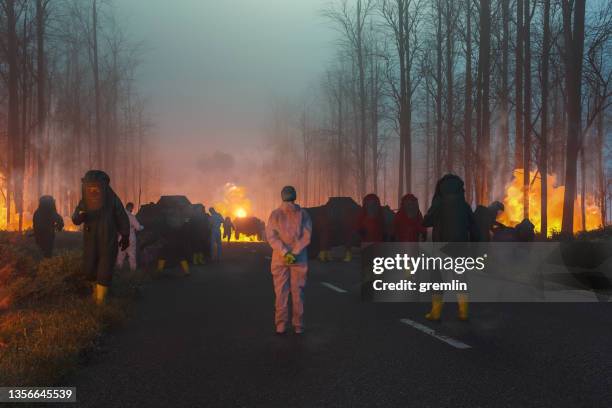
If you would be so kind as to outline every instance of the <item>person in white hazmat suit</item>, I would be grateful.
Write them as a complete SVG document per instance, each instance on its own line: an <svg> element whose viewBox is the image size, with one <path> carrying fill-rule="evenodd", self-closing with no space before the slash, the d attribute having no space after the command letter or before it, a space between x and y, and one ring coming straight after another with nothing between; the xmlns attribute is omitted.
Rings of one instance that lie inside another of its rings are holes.
<svg viewBox="0 0 612 408"><path fill-rule="evenodd" d="M131 271L135 271L137 268L137 261L136 257L137 247L136 232L142 231L144 228L138 221L135 215L133 214L134 204L130 202L126 204L125 209L128 216L130 225L129 246L124 250L119 250L117 257L117 266L120 270L127 256L128 259L129 266Z"/></svg>
<svg viewBox="0 0 612 408"><path fill-rule="evenodd" d="M266 238L272 248L271 269L275 295L275 325L277 334L283 334L287 331L288 319L288 307L289 293L291 293L292 303L292 324L296 334L302 334L304 330L303 320L304 306L304 289L306 282L308 263L307 247L310 242L312 230L311 219L307 212L295 203L296 197L296 190L291 186L287 186L282 189L281 195L283 203L271 213L266 228Z"/></svg>
<svg viewBox="0 0 612 408"><path fill-rule="evenodd" d="M220 260L221 256L222 248L222 244L221 233L220 228L224 221L223 216L216 211L212 206L209 211L210 215L211 238L210 243L211 246L210 255L213 260Z"/></svg>

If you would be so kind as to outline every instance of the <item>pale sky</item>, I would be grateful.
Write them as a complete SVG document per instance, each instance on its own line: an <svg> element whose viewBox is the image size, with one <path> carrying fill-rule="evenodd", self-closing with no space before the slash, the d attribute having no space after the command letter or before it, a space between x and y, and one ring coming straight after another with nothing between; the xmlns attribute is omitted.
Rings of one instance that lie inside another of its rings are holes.
<svg viewBox="0 0 612 408"><path fill-rule="evenodd" d="M140 70L140 89L148 98L159 146L164 150L164 167L168 193L180 193L183 185L176 179L197 177L198 160L219 150L237 154L259 148L264 121L274 97L297 97L311 84L316 82L333 56L336 34L319 12L330 3L325 0L114 0L120 19L132 39L145 41L146 54ZM227 181L234 181L230 175L217 175Z"/></svg>

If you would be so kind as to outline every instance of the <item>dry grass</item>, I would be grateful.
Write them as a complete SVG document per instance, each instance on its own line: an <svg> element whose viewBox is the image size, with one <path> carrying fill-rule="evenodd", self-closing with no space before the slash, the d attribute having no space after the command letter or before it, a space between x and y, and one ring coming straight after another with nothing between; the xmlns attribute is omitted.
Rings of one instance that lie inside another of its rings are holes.
<svg viewBox="0 0 612 408"><path fill-rule="evenodd" d="M80 251L65 252L50 259L34 260L22 238L3 234L0 238L0 311L0 338L0 386L53 385L65 374L76 367L80 359L86 352L94 349L97 341L103 331L124 321L133 293L128 287L130 282L125 279L118 281L118 287L113 289L115 294L105 306L96 307L90 299L90 285L82 274Z"/></svg>

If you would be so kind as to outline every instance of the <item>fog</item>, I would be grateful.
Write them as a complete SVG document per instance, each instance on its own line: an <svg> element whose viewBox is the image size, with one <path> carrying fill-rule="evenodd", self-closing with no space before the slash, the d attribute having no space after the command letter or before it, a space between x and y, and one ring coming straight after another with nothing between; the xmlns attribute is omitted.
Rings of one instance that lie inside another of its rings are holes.
<svg viewBox="0 0 612 408"><path fill-rule="evenodd" d="M165 0L122 0L115 3L131 37L144 40L143 61L139 68L138 82L146 97L153 124L152 132L158 144L162 163L162 192L169 194L186 194L194 201L213 201L210 189L217 189L227 182L245 182L246 171L261 153L265 119L269 114L271 101L278 97L293 99L318 77L333 54L335 33L319 12L328 4L326 0L241 0L221 1L183 0L172 2Z"/></svg>
<svg viewBox="0 0 612 408"><path fill-rule="evenodd" d="M8 227L23 230L43 193L53 195L63 215L69 214L79 200L79 180L88 168L104 169L122 200L140 205L170 194L186 195L193 203L230 207L229 212L266 217L279 200L279 190L288 183L297 187L299 204L308 207L323 205L330 196L348 196L359 202L370 192L395 210L407 192L418 197L422 211L429 207L437 181L448 172L463 178L466 200L473 207L497 200L508 205L509 226L528 218L548 233L562 224L566 234L606 225L606 215L612 215L612 153L611 148L612 8L609 1L590 2L582 17L568 25L557 1L548 14L544 2L534 4L532 16L519 28L521 9L506 10L500 2L410 2L391 0L95 0L68 0L59 2L1 2L0 22L6 21L7 46L0 51L0 130L0 174L0 210ZM584 23L584 39L566 43L562 34ZM242 202L227 204L230 194ZM28 69L28 61L36 61L36 69ZM584 54L574 62L565 57Z"/></svg>

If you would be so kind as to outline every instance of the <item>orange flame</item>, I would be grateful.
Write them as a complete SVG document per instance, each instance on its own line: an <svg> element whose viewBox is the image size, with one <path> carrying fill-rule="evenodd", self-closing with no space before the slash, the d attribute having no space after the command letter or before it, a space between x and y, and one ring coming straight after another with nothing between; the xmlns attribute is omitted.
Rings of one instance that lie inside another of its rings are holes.
<svg viewBox="0 0 612 408"><path fill-rule="evenodd" d="M233 183L226 183L223 188L223 199L215 204L213 207L221 214L225 217L229 216L232 219L247 217L250 213L252 206L250 199L247 196L247 192L245 187L237 185ZM247 236L243 234L236 240L235 234L231 233L230 242L252 242L259 241L256 236ZM223 235L223 226L221 229Z"/></svg>
<svg viewBox="0 0 612 408"><path fill-rule="evenodd" d="M512 227L517 224L523 219L523 169L515 169L513 173L513 179L507 187L503 202L505 210L497 220ZM561 232L565 186L557 186L555 174L548 174L547 179L547 236L552 236L553 232ZM530 171L530 177L531 183L529 191L529 218L534 225L536 232L540 232L541 224L541 176L536 177L535 171ZM601 227L601 212L593 196L587 195L585 202L586 226L586 230L593 230ZM581 200L580 194L575 201L574 210L574 233L582 231Z"/></svg>
<svg viewBox="0 0 612 408"><path fill-rule="evenodd" d="M0 196L0 230L15 231L19 231L19 214L15 210L15 206L14 201L11 200L10 223L7 220L7 205L6 201L3 196ZM33 227L32 218L32 214L25 212L22 215L22 230L24 231Z"/></svg>

